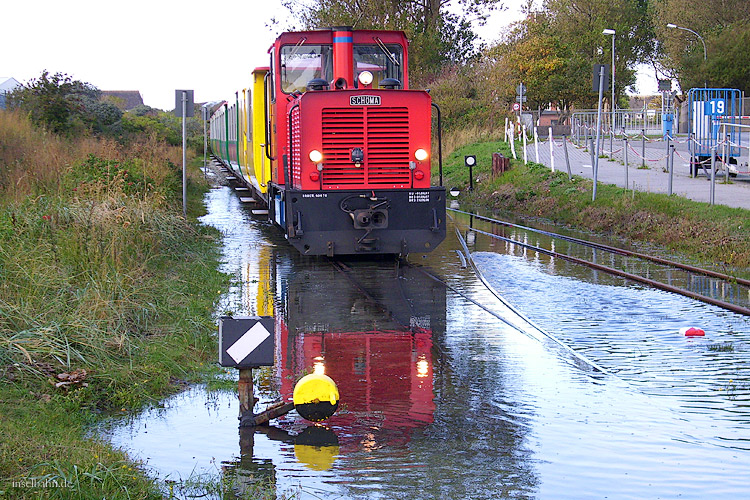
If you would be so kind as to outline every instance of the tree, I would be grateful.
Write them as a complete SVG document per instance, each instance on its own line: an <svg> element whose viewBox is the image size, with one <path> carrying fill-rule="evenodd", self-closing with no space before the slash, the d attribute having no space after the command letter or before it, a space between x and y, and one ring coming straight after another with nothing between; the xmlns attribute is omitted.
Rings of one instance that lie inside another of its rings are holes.
<svg viewBox="0 0 750 500"><path fill-rule="evenodd" d="M690 2L686 0L662 0L657 3L653 14L654 24L658 26L657 33L659 42L658 47L657 67L662 70L670 77L677 78L683 90L704 86L736 88L750 92L750 60L747 56L747 41L750 28L750 3L746 0L705 0L701 2ZM697 36L684 30L666 28L668 23L695 31L702 37L706 45L706 60L704 61L703 43Z"/></svg>
<svg viewBox="0 0 750 500"><path fill-rule="evenodd" d="M615 50L616 68L615 89L618 96L635 81L633 68L635 64L648 58L653 48L652 31L646 4L636 0L611 0L607 2L596 0L547 0L538 11L533 11L528 3L525 19L513 25L501 43L488 52L492 58L502 58L500 63L508 67L515 81L513 88L521 81L527 85L528 106L542 108L553 102L564 113L574 105L579 108L595 107L597 96L591 89L593 63L611 63L611 38L601 33L605 29L616 30Z"/></svg>
<svg viewBox="0 0 750 500"><path fill-rule="evenodd" d="M74 135L97 125L99 119L110 120L113 113L108 109L94 109L94 105L98 103L101 93L97 88L90 84L73 79L69 76L60 72L50 75L48 71L44 70L39 78L33 80L27 85L22 86L12 91L8 98L9 107L19 108L28 113L33 123L46 128L58 134Z"/></svg>
<svg viewBox="0 0 750 500"><path fill-rule="evenodd" d="M353 2L349 0L313 0L307 4L300 5L298 1L286 0L285 5L305 30L331 26L347 25L360 29L389 29L405 31L410 41L410 70L413 78L418 81L425 81L451 64L462 64L478 54L477 45L478 37L472 29L472 22L483 23L491 11L502 7L501 0L361 0ZM461 15L454 12L460 9Z"/></svg>

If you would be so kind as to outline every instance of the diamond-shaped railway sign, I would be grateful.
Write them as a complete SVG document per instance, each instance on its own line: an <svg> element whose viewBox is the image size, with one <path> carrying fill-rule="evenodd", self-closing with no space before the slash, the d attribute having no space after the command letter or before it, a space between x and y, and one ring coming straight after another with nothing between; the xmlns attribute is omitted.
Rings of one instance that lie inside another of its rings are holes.
<svg viewBox="0 0 750 500"><path fill-rule="evenodd" d="M274 366L274 332L275 322L273 317L221 317L219 321L219 362L221 366L239 368L255 368L263 366Z"/></svg>

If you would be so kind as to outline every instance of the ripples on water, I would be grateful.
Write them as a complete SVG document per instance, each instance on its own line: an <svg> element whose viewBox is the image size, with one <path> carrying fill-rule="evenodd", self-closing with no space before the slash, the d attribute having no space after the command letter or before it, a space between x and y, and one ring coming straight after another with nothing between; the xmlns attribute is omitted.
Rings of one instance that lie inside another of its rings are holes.
<svg viewBox="0 0 750 500"><path fill-rule="evenodd" d="M146 460L160 477L188 477L192 471L226 470L247 482L259 477L275 477L280 497L286 492L305 498L437 498L443 499L484 498L739 498L750 494L748 432L747 320L703 304L598 275L592 276L527 253L528 258L489 251L489 243L478 238L474 257L492 286L541 328L609 372L599 374L556 343L516 318L457 260L455 237L427 257L411 256L411 261L429 266L456 290L444 290L416 271L397 276L388 262L351 263L355 273L379 300L387 301L387 310L374 306L346 279L321 260L301 258L288 247L273 228L251 220L226 188L208 194L210 214L203 220L225 232L225 269L237 278L221 307L242 314L254 314L265 307L258 298L268 293L287 331L281 367L263 372L257 389L263 403L289 392L291 375L321 359L340 386L342 409L324 428L311 427L292 412L265 431L238 435L236 394L229 392L209 393L198 386L165 402L165 409L153 409L115 424L109 432L112 441ZM680 337L679 327L692 325L706 329L704 340ZM520 328L510 326L465 299L475 299ZM413 334L399 330L406 323L422 327Z"/></svg>

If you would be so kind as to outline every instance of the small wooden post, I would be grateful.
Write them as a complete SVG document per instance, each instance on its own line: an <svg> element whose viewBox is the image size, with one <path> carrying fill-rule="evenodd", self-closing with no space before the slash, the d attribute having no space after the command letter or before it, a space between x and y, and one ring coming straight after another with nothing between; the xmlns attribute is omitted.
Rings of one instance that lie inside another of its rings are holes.
<svg viewBox="0 0 750 500"><path fill-rule="evenodd" d="M255 425L253 410L255 403L253 391L253 383L252 368L247 368L245 369L239 369L238 393L240 404L239 413L240 427L253 426Z"/></svg>

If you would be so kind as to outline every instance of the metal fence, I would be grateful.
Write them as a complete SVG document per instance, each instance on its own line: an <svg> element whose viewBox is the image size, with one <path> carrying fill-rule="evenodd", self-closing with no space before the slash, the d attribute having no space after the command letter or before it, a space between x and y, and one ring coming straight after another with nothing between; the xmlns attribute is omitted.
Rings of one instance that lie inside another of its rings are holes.
<svg viewBox="0 0 750 500"><path fill-rule="evenodd" d="M688 94L689 108L689 123L691 136L693 140L691 151L692 161L698 163L710 159L712 150L722 143L730 158L738 157L741 151L740 147L743 141L742 127L737 127L741 122L743 114L741 92L736 89L716 89L691 89ZM729 129L725 126L720 134L720 128L724 125L730 125Z"/></svg>
<svg viewBox="0 0 750 500"><path fill-rule="evenodd" d="M618 134L636 135L640 134L649 135L662 135L662 115L660 110L650 109L626 110L617 110L614 114L610 112L601 112L601 135ZM577 144L588 143L588 138L596 136L597 110L585 110L571 114L571 135Z"/></svg>

